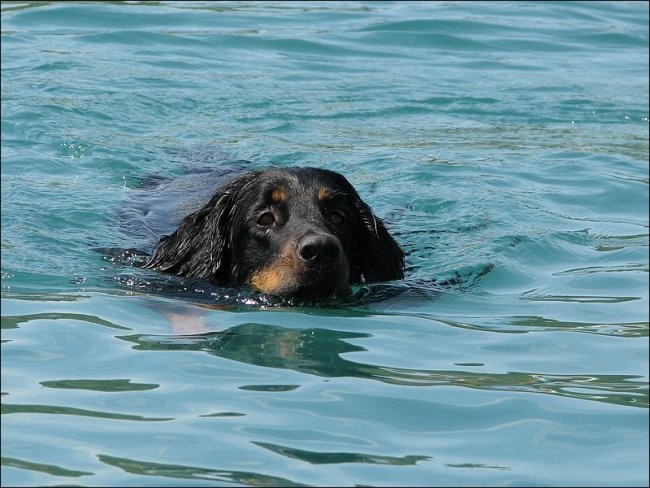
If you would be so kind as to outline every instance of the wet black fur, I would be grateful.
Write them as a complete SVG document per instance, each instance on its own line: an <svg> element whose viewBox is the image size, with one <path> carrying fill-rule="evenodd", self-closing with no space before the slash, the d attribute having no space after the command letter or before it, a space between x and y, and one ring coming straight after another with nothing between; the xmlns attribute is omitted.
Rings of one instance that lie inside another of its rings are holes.
<svg viewBox="0 0 650 488"><path fill-rule="evenodd" d="M175 232L160 239L151 257L142 267L182 276L205 279L224 285L247 285L253 273L272 262L275 251L284 243L273 240L300 240L305 233L316 233L331 236L339 242L344 255L349 283L377 282L400 279L404 277L404 252L389 233L383 223L361 199L351 184L341 175L332 171L314 168L273 168L247 173L221 186L203 207L183 219ZM260 232L256 223L260 214L274 205L270 203L268 192L279 185L288 189L288 200L282 204L283 221L293 222L282 229L286 222L269 232ZM314 201L314 193L320 186L334 190L336 211L345 214L344 224L338 226L333 223L328 206Z"/></svg>

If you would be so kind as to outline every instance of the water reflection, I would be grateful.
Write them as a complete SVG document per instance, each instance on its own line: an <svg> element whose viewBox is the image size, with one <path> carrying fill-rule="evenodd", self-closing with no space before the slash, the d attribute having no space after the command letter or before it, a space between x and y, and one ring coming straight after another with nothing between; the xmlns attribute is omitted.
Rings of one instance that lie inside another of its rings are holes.
<svg viewBox="0 0 650 488"><path fill-rule="evenodd" d="M95 473L84 471L66 469L55 465L33 462L11 457L2 457L0 463L3 466L18 468L43 473L54 476L67 477L78 477L90 475Z"/></svg>
<svg viewBox="0 0 650 488"><path fill-rule="evenodd" d="M167 417L144 417L139 415L123 414L93 410L84 409L73 407L38 404L13 404L3 403L1 406L1 415L20 413L35 414L68 415L84 417L101 418L105 419L153 422L168 421L173 420L173 418Z"/></svg>
<svg viewBox="0 0 650 488"><path fill-rule="evenodd" d="M254 441L252 443L271 451L293 459L297 459L312 464L329 464L352 463L378 464L403 466L404 465L413 465L420 461L431 459L431 456L409 455L401 457L370 454L337 452L320 452L297 449L270 443Z"/></svg>
<svg viewBox="0 0 650 488"><path fill-rule="evenodd" d="M449 385L488 390L505 390L549 394L635 407L648 407L648 383L639 380L640 376L624 375L553 375L530 372L485 373L459 370L420 370L383 366L352 361L341 357L346 353L365 351L363 347L349 343L345 339L366 338L369 334L318 328L291 329L275 325L255 323L245 323L223 331L191 336L158 336L137 334L119 337L135 344L134 348L140 350L173 351L200 351L236 361L259 366L287 369L324 377L352 377L375 380L396 385L415 386L440 386Z"/></svg>
<svg viewBox="0 0 650 488"><path fill-rule="evenodd" d="M207 480L220 483L233 483L248 486L307 486L302 484L294 482L289 479L252 472L209 469L194 466L165 464L135 460L126 458L121 458L105 455L99 455L98 459L107 465L119 468L128 473L140 475L190 480Z"/></svg>
<svg viewBox="0 0 650 488"><path fill-rule="evenodd" d="M648 322L604 322L600 323L567 321L561 321L538 316L514 316L506 318L500 316L480 318L481 323L472 323L468 321L459 321L437 316L419 313L410 315L429 320L433 320L455 327L472 330L482 330L503 333L525 333L542 330L551 331L567 331L623 337L648 337L650 330Z"/></svg>
<svg viewBox="0 0 650 488"><path fill-rule="evenodd" d="M3 315L0 324L0 328L7 329L18 328L20 324L24 324L36 320L62 320L67 321L71 320L84 322L103 326L116 329L127 330L131 330L127 327L125 327L92 315L75 313L64 313L55 312L51 313L41 313L21 315Z"/></svg>
<svg viewBox="0 0 650 488"><path fill-rule="evenodd" d="M86 390L105 392L118 392L135 391L152 390L158 388L159 384L132 383L130 379L113 379L109 380L95 379L85 379L81 380L69 379L65 380L41 381L40 384L45 387L61 389Z"/></svg>

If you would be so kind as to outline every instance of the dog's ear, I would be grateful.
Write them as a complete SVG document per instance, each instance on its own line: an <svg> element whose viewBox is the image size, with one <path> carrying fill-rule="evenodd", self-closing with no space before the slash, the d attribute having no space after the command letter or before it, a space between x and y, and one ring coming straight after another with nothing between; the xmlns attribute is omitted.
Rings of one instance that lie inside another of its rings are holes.
<svg viewBox="0 0 650 488"><path fill-rule="evenodd" d="M257 178L258 172L253 172L244 175L220 187L210 201L199 210L185 217L174 233L161 239L152 256L142 267L182 276L206 279L229 279L231 269L231 237L234 230L232 220L236 204L242 191Z"/></svg>
<svg viewBox="0 0 650 488"><path fill-rule="evenodd" d="M389 233L381 219L377 218L368 205L359 198L355 198L355 205L362 224L362 234L357 242L357 248L351 263L351 273L355 281L376 282L400 279L404 278L404 253L400 246Z"/></svg>

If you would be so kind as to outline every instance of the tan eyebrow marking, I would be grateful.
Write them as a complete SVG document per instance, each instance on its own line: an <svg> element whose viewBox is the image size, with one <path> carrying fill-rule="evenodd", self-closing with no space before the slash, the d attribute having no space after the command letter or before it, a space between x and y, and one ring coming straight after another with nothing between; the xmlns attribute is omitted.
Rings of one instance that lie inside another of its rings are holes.
<svg viewBox="0 0 650 488"><path fill-rule="evenodd" d="M331 192L329 188L325 187L320 187L318 191L318 200L321 201L327 200L331 198Z"/></svg>
<svg viewBox="0 0 650 488"><path fill-rule="evenodd" d="M286 200L287 196L286 191L282 188L276 188L271 194L271 201L274 203L280 203Z"/></svg>

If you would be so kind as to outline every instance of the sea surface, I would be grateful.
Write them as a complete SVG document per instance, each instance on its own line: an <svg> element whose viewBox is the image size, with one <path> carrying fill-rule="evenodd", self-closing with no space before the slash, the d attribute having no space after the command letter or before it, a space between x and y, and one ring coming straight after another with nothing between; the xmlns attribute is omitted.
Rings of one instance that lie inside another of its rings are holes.
<svg viewBox="0 0 650 488"><path fill-rule="evenodd" d="M1 483L8 486L648 486L649 174L648 2L351 2L1 2L2 351ZM243 169L312 165L344 173L408 253L405 280L355 288L354 300L318 306L279 302L243 289L228 289L140 270L105 250L148 247L162 230L137 218L190 208L208 198L218 181Z"/></svg>

